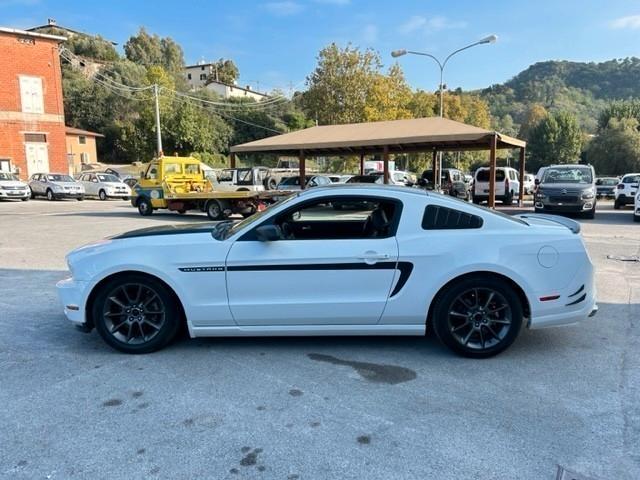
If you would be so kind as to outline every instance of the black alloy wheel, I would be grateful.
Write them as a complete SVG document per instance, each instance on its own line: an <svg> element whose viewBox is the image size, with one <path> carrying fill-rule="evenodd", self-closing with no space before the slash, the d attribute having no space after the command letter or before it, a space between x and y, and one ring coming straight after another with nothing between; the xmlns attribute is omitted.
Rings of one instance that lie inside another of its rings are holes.
<svg viewBox="0 0 640 480"><path fill-rule="evenodd" d="M434 312L433 327L440 341L460 355L475 358L485 358L498 354L512 344L521 329L523 321L523 313L521 303L513 288L504 281L494 277L486 278L479 277L468 278L451 286L439 299Z"/></svg>
<svg viewBox="0 0 640 480"><path fill-rule="evenodd" d="M176 335L179 324L179 314L177 306L170 292L162 283L152 278L141 275L131 275L124 278L115 279L102 288L93 305L93 318L97 330L106 343L118 350L127 353L147 353L155 351L167 345Z"/></svg>

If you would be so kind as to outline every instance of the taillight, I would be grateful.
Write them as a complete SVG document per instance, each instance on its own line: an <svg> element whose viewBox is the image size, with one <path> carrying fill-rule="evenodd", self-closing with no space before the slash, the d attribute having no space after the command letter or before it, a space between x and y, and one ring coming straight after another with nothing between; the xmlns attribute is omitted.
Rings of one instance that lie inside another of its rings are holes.
<svg viewBox="0 0 640 480"><path fill-rule="evenodd" d="M617 187L617 189L624 189L624 184L618 184Z"/></svg>

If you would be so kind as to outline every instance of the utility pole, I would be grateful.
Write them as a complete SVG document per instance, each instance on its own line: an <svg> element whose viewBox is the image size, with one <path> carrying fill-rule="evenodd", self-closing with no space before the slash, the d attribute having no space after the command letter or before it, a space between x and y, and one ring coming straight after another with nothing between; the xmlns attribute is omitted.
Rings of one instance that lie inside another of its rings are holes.
<svg viewBox="0 0 640 480"><path fill-rule="evenodd" d="M160 157L163 155L162 139L161 132L160 116L159 101L159 89L157 84L154 84L155 109L156 124L157 144L157 156Z"/></svg>

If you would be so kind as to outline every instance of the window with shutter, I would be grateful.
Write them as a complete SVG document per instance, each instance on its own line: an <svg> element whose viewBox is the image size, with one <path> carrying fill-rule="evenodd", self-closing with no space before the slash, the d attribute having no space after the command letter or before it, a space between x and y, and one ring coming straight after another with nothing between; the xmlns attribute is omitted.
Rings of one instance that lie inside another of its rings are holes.
<svg viewBox="0 0 640 480"><path fill-rule="evenodd" d="M22 110L25 113L44 113L43 100L42 81L40 77L20 76L20 86Z"/></svg>

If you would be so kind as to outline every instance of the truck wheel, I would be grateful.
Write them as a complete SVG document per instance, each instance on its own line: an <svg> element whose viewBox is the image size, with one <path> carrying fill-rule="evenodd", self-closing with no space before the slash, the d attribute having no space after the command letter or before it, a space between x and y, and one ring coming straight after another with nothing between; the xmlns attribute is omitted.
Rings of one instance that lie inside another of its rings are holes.
<svg viewBox="0 0 640 480"><path fill-rule="evenodd" d="M222 206L218 200L213 199L208 201L206 205L205 210L209 219L214 220L222 220L224 215L223 214L223 210Z"/></svg>
<svg viewBox="0 0 640 480"><path fill-rule="evenodd" d="M145 197L141 197L137 202L137 207L140 214L140 215L145 216L150 216L153 212L153 208L150 200Z"/></svg>
<svg viewBox="0 0 640 480"><path fill-rule="evenodd" d="M278 183L275 177L268 177L265 181L265 188L268 190L275 190L277 187Z"/></svg>

